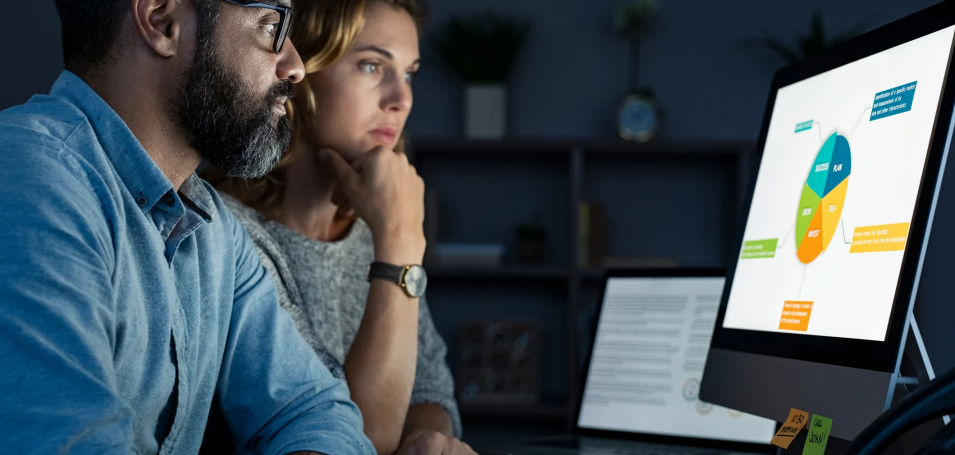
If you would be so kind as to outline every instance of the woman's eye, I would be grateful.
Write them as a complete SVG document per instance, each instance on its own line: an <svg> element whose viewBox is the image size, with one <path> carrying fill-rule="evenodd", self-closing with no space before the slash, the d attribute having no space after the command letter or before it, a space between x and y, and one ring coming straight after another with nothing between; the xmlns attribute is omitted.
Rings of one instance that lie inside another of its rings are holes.
<svg viewBox="0 0 955 455"><path fill-rule="evenodd" d="M367 63L361 63L359 66L362 72L366 73L367 74L373 74L377 72L378 68L378 64L374 63L370 63L366 62Z"/></svg>
<svg viewBox="0 0 955 455"><path fill-rule="evenodd" d="M412 71L410 72L405 73L405 78L406 82L410 83L414 81L413 80L416 74L417 73Z"/></svg>

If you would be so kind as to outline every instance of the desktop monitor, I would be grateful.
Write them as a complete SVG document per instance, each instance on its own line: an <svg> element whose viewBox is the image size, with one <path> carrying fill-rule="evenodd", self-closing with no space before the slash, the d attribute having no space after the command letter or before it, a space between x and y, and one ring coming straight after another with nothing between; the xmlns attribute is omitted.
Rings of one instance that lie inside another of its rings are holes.
<svg viewBox="0 0 955 455"><path fill-rule="evenodd" d="M950 82L955 19L955 1L948 1L859 37L822 54L779 70L773 81L755 160L758 165L750 190L738 255L731 262L702 383L702 400L783 422L792 407L833 419L832 436L850 441L890 405L893 391L935 205L951 137L955 89Z"/></svg>

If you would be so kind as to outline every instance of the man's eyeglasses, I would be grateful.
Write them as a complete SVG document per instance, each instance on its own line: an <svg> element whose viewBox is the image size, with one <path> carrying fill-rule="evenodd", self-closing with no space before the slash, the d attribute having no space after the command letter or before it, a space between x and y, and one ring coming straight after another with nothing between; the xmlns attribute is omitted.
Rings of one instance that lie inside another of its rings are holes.
<svg viewBox="0 0 955 455"><path fill-rule="evenodd" d="M234 0L222 0L229 3L243 7L256 8L263 8L276 11L280 15L280 20L277 26L273 48L276 54L280 54L289 31L292 12L292 7L278 6L265 4L252 1Z"/></svg>

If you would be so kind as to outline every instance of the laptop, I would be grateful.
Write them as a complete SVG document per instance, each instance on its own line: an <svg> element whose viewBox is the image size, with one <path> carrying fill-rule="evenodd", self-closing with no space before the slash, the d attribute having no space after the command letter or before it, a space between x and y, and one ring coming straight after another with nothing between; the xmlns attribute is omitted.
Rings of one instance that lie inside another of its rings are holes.
<svg viewBox="0 0 955 455"><path fill-rule="evenodd" d="M572 435L527 441L506 451L511 455L576 454L620 454L659 455L672 454L771 453L775 450L769 443L776 430L776 422L699 401L699 388L725 280L725 269L674 269L652 270L609 270L605 277L580 395Z"/></svg>

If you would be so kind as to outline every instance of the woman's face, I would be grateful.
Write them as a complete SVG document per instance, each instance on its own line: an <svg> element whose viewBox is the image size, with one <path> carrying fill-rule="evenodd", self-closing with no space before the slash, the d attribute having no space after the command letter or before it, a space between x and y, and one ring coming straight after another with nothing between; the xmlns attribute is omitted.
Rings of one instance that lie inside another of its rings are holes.
<svg viewBox="0 0 955 455"><path fill-rule="evenodd" d="M354 44L336 63L326 69L307 76L307 81L315 93L316 105L315 121L316 145L336 150L349 160L353 160L377 146L394 147L400 137L411 109L413 100L411 82L419 66L418 33L414 22L407 12L381 3L373 4L365 12L365 24Z"/></svg>

